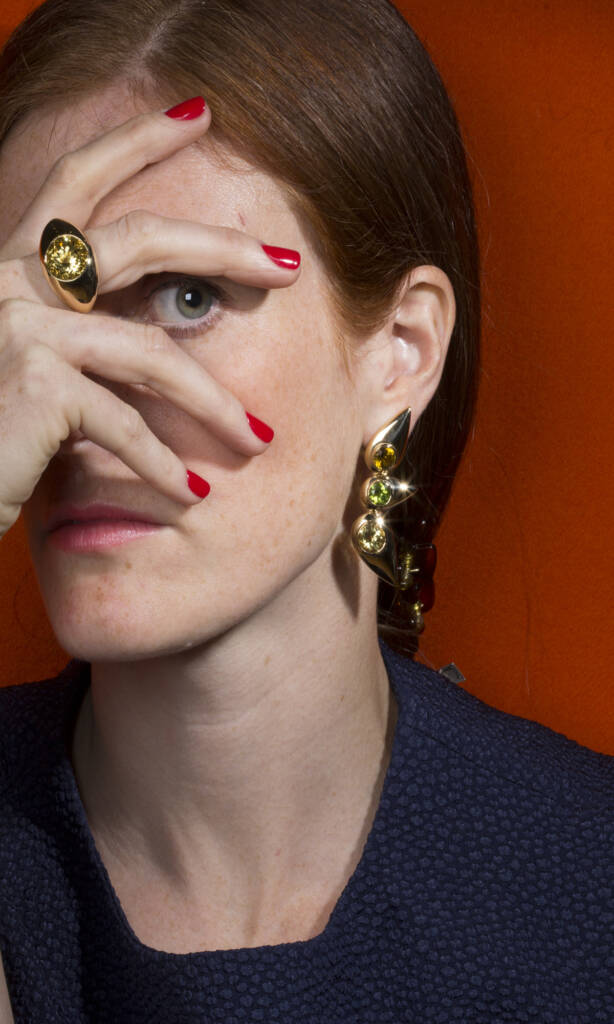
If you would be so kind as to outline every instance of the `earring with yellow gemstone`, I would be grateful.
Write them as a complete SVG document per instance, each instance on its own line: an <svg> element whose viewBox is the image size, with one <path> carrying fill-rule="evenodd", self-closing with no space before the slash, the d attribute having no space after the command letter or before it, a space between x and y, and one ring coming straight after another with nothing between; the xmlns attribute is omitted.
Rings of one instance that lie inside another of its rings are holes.
<svg viewBox="0 0 614 1024"><path fill-rule="evenodd" d="M418 489L407 480L398 478L392 472L400 468L406 457L409 440L411 420L411 408L407 408L384 425L371 439L365 448L364 457L367 468L373 473L361 485L360 500L366 511L354 521L351 531L352 544L358 555L385 582L392 585L399 591L409 591L406 628L420 634L424 626L421 612L429 610L432 604L432 577L435 566L436 551L433 544L410 544L405 538L397 536L386 516L387 511L414 497Z"/></svg>
<svg viewBox="0 0 614 1024"><path fill-rule="evenodd" d="M416 490L409 482L392 475L404 460L408 445L411 420L411 408L407 408L383 426L371 439L365 449L364 458L367 468L373 473L363 483L360 490L360 501L367 511L354 521L351 532L352 543L359 556L385 581L397 587L402 583L402 566L400 562L397 539L387 522L385 512L412 497Z"/></svg>

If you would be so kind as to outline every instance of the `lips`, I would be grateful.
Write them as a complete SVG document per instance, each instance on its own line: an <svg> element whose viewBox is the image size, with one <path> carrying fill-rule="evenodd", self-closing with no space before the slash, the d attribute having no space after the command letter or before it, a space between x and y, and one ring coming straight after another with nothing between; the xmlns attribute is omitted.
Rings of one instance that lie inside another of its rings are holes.
<svg viewBox="0 0 614 1024"><path fill-rule="evenodd" d="M68 523L100 521L107 520L140 522L155 525L164 525L161 521L148 513L146 514L134 509L105 503L94 503L80 506L76 504L65 503L52 508L45 529L50 532Z"/></svg>

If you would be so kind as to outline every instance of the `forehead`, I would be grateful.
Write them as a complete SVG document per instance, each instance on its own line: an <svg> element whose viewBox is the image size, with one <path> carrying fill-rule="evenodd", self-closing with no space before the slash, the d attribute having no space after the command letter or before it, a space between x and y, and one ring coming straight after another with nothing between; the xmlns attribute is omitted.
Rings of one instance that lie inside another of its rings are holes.
<svg viewBox="0 0 614 1024"><path fill-rule="evenodd" d="M116 187L101 199L87 224L93 226L110 222L132 208L147 209L166 216L237 228L258 235L272 227L287 231L292 224L294 235L298 226L284 193L271 177L204 135L201 141L182 148L158 163L149 165ZM45 181L52 167L63 154L79 149L136 114L162 109L159 103L135 99L125 85L117 84L91 96L73 100L70 105L44 109L31 115L13 129L0 149L0 245L7 238Z"/></svg>

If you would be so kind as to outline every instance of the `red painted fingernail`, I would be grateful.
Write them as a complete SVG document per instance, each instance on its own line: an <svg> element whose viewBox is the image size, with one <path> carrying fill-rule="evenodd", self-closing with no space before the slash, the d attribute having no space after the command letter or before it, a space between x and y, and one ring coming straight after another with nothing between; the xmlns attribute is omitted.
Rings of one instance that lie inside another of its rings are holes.
<svg viewBox="0 0 614 1024"><path fill-rule="evenodd" d="M247 419L253 431L258 438L268 443L274 438L274 431L267 424L246 412Z"/></svg>
<svg viewBox="0 0 614 1024"><path fill-rule="evenodd" d="M177 105L165 111L166 115L174 119L185 120L189 120L194 119L202 115L206 107L206 102L202 96L196 96Z"/></svg>
<svg viewBox="0 0 614 1024"><path fill-rule="evenodd" d="M205 498L210 492L210 486L208 482L195 473L187 469L187 481L188 485L193 492L201 498Z"/></svg>
<svg viewBox="0 0 614 1024"><path fill-rule="evenodd" d="M269 258L279 266L285 269L296 270L299 266L301 261L301 257L300 253L294 250L266 245L262 245L262 248Z"/></svg>

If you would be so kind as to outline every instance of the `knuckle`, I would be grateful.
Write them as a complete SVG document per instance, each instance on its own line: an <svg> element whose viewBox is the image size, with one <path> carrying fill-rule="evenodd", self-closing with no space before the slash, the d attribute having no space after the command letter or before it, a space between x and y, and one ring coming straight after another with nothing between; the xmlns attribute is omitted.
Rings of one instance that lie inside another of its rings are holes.
<svg viewBox="0 0 614 1024"><path fill-rule="evenodd" d="M130 211L117 221L117 227L120 241L131 247L140 247L154 239L158 230L158 218L149 211L139 209Z"/></svg>
<svg viewBox="0 0 614 1024"><path fill-rule="evenodd" d="M72 191L77 189L81 190L83 185L83 166L80 158L79 151L72 151L61 155L52 168L49 178L54 188L58 188L64 191Z"/></svg>
<svg viewBox="0 0 614 1024"><path fill-rule="evenodd" d="M56 368L56 372L53 379L53 405L62 409L69 415L75 415L76 399L76 384L74 375L67 366L64 364ZM49 401L49 367L47 367L47 389L45 393L45 400L48 405Z"/></svg>
<svg viewBox="0 0 614 1024"><path fill-rule="evenodd" d="M31 304L25 299L9 297L0 301L0 332L6 338L10 338L17 335L22 328L26 310Z"/></svg>
<svg viewBox="0 0 614 1024"><path fill-rule="evenodd" d="M26 397L35 400L49 395L50 385L53 391L54 398L62 400L66 383L57 366L51 366L54 361L52 352L47 346L40 344L32 344L25 347L20 353L22 387Z"/></svg>
<svg viewBox="0 0 614 1024"><path fill-rule="evenodd" d="M141 326L141 343L144 354L156 356L160 354L167 354L171 351L172 345L171 339L162 328L154 324L147 323L139 326Z"/></svg>
<svg viewBox="0 0 614 1024"><path fill-rule="evenodd" d="M128 443L137 442L142 439L146 431L146 424L139 412L132 406L122 403L120 427L122 433Z"/></svg>
<svg viewBox="0 0 614 1024"><path fill-rule="evenodd" d="M133 118L130 125L130 141L134 144L135 148L149 152L150 148L155 137L152 132L152 112L148 111Z"/></svg>
<svg viewBox="0 0 614 1024"><path fill-rule="evenodd" d="M225 250L227 250L229 256L241 255L245 252L246 242L246 234L234 228L226 227L220 228L221 234L221 241Z"/></svg>

